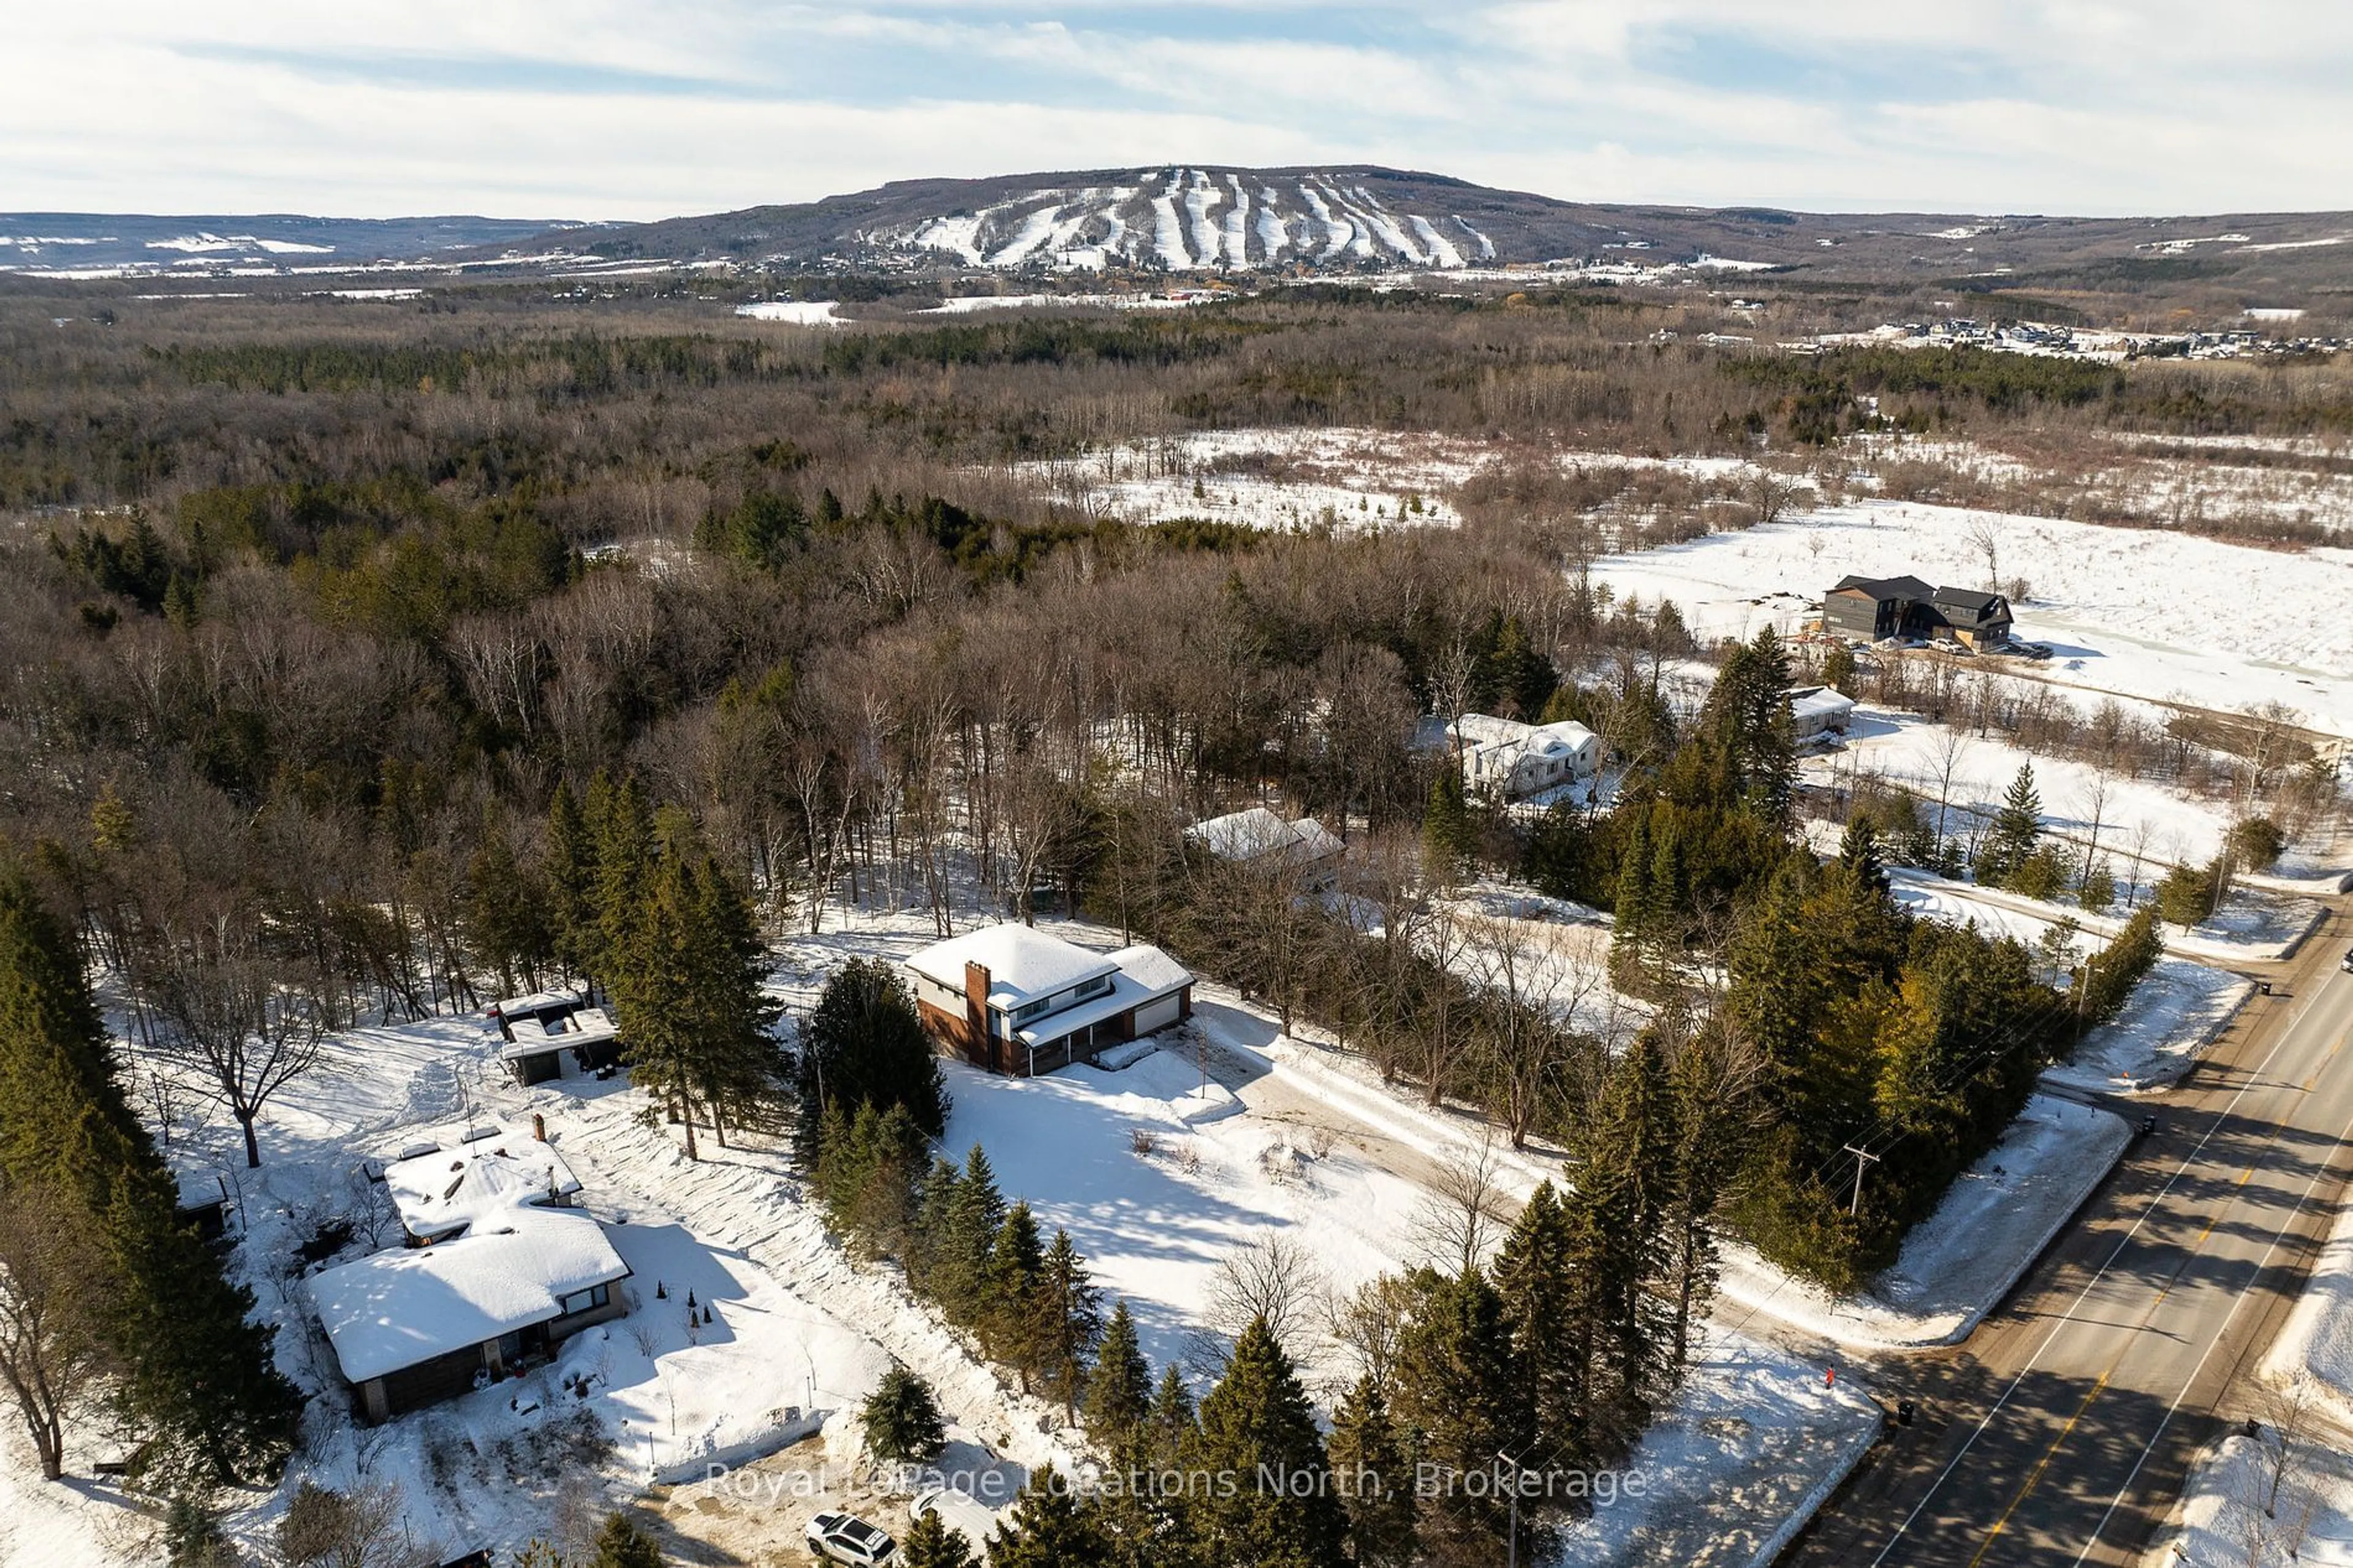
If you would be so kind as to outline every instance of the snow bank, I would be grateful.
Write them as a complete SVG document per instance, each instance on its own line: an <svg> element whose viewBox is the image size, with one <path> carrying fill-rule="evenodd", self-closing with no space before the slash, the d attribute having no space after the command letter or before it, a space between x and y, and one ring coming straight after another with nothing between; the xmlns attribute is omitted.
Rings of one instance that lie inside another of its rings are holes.
<svg viewBox="0 0 2353 1568"><path fill-rule="evenodd" d="M2321 1403L2339 1423L2353 1430L2353 1206L2341 1207L2295 1306L2261 1364L2261 1376L2277 1384L2300 1376L2308 1376Z"/></svg>
<svg viewBox="0 0 2353 1568"><path fill-rule="evenodd" d="M1641 1496L1622 1495L1567 1531L1556 1563L1581 1568L1640 1568L1675 1563L1743 1563L1757 1568L1772 1563L1869 1450L1882 1426L1878 1406L1851 1385L1826 1386L1820 1366L1750 1341L1729 1337L1694 1365L1684 1385L1629 1457L1620 1475L1640 1479Z"/></svg>
<svg viewBox="0 0 2353 1568"><path fill-rule="evenodd" d="M2086 1037L2071 1060L2051 1067L2042 1075L2044 1084L2087 1093L2137 1093L2171 1087L2196 1066L2207 1046L2222 1031L2254 990L2252 983L2220 969L2168 956L2152 967L2118 1016Z"/></svg>
<svg viewBox="0 0 2353 1568"><path fill-rule="evenodd" d="M2205 1453L2186 1478L2178 1524L2168 1552L2144 1560L2170 1568L2231 1563L2254 1568L2308 1568L2353 1563L2353 1458L2305 1438L2295 1443L2274 1498L2273 1485L2277 1458L2276 1438L2268 1429L2261 1438L2233 1434Z"/></svg>

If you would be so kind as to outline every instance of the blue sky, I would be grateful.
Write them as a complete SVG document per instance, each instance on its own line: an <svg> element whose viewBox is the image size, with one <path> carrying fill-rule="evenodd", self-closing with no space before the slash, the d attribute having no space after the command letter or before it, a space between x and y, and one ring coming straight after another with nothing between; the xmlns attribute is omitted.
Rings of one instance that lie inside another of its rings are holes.
<svg viewBox="0 0 2353 1568"><path fill-rule="evenodd" d="M1180 5L945 0L789 5L738 0L75 0L16 3L0 26L11 91L0 97L0 209L297 210L364 216L438 211L627 219L811 198L896 178L1161 163L1377 162L1579 199L1876 209L2121 214L2353 206L2353 6L2343 0L1198 0Z"/></svg>

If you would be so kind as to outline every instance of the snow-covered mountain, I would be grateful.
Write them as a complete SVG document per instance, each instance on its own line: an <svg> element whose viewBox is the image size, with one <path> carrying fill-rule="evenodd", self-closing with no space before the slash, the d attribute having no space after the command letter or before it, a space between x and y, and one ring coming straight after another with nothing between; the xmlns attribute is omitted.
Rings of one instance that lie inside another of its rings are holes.
<svg viewBox="0 0 2353 1568"><path fill-rule="evenodd" d="M1448 270L1496 259L1496 245L1472 218L1440 202L1384 200L1360 174L1176 167L1141 172L1124 182L1050 186L1018 192L987 205L862 231L859 237L879 249L944 252L973 266L1098 269L1110 266L1246 269L1373 261Z"/></svg>

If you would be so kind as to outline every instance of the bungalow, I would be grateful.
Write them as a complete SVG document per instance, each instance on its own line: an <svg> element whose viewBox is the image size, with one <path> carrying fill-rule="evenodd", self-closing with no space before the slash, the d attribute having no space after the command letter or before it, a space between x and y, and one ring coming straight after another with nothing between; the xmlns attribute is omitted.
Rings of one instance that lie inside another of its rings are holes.
<svg viewBox="0 0 2353 1568"><path fill-rule="evenodd" d="M227 1217L232 1206L227 1179L218 1170L185 1167L174 1172L176 1188L175 1218L185 1226L194 1228L201 1239L213 1242L227 1233Z"/></svg>
<svg viewBox="0 0 2353 1568"><path fill-rule="evenodd" d="M506 1043L501 1057L520 1087L527 1087L558 1079L563 1075L563 1052L570 1050L581 1073L604 1073L618 1066L621 1055L617 1028L604 1008L587 1005L581 996L568 992L545 992L496 1002L488 1010Z"/></svg>
<svg viewBox="0 0 2353 1568"><path fill-rule="evenodd" d="M1194 976L1156 947L1137 944L1105 954L1014 922L974 931L935 944L906 959L924 1026L941 1051L997 1072L1027 1077L1093 1058L1102 1051L1189 1018Z"/></svg>
<svg viewBox="0 0 2353 1568"><path fill-rule="evenodd" d="M362 1418L371 1424L481 1386L514 1373L575 1332L621 1315L628 1307L617 1286L630 1274L598 1223L583 1214L518 1205L454 1238L430 1247L393 1249L322 1271L311 1280L311 1299L343 1378L355 1394Z"/></svg>
<svg viewBox="0 0 2353 1568"><path fill-rule="evenodd" d="M1801 743L1832 732L1842 734L1849 729L1855 706L1854 700L1831 688L1820 686L1792 688L1787 695L1791 714L1793 737Z"/></svg>
<svg viewBox="0 0 2353 1568"><path fill-rule="evenodd" d="M1256 806L1200 822L1187 830L1187 837L1218 858L1232 863L1261 863L1302 870L1312 879L1327 879L1345 854L1345 843L1312 816L1288 821L1265 806Z"/></svg>
<svg viewBox="0 0 2353 1568"><path fill-rule="evenodd" d="M1467 787L1513 800L1562 784L1591 778L1600 766L1602 748L1599 738L1585 725L1568 721L1536 726L1480 713L1462 714L1450 728L1447 739L1460 748Z"/></svg>
<svg viewBox="0 0 2353 1568"><path fill-rule="evenodd" d="M2006 599L2000 595L1950 587L1935 587L1911 575L1875 579L1851 574L1841 579L1823 597L1823 626L1828 633L1866 642L1897 638L1952 641L1977 650L2009 641L2013 619Z"/></svg>

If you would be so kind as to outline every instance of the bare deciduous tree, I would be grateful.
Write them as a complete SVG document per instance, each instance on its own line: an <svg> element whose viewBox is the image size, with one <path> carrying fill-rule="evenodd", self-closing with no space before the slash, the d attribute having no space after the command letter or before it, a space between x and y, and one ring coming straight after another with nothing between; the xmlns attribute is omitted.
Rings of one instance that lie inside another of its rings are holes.
<svg viewBox="0 0 2353 1568"><path fill-rule="evenodd" d="M322 1058L325 1026L317 1001L297 981L298 973L265 952L257 935L258 914L245 909L221 913L181 934L164 925L145 962L145 983L164 1026L164 1046L203 1071L242 1131L248 1166L260 1165L256 1123L263 1109L290 1083L315 1067Z"/></svg>
<svg viewBox="0 0 2353 1568"><path fill-rule="evenodd" d="M1412 1220L1412 1233L1419 1252L1433 1266L1461 1275L1482 1265L1510 1220L1513 1206L1500 1184L1501 1154L1492 1132L1476 1144L1460 1148L1443 1160Z"/></svg>
<svg viewBox="0 0 2353 1568"><path fill-rule="evenodd" d="M1303 1363L1328 1291L1327 1279L1311 1250L1282 1233L1271 1232L1234 1250L1221 1265L1208 1293L1207 1320L1209 1326L1230 1341L1238 1339L1254 1319L1263 1318L1269 1330L1295 1361Z"/></svg>
<svg viewBox="0 0 2353 1568"><path fill-rule="evenodd" d="M47 1480L61 1478L67 1420L104 1374L107 1354L93 1327L104 1286L104 1268L88 1218L51 1190L18 1185L0 1193L0 1379L5 1379Z"/></svg>

